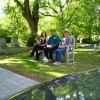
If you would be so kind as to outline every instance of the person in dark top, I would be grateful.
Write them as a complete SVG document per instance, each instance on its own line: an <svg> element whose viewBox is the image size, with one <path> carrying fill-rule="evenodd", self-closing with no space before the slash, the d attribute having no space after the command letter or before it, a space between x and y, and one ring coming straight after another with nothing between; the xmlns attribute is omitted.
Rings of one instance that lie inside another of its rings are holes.
<svg viewBox="0 0 100 100"><path fill-rule="evenodd" d="M47 45L48 46L44 48L44 53L47 58L49 61L50 63L52 61L53 57L53 51L58 48L60 42L60 38L55 34L55 30L52 29L51 31L51 35L52 35L48 40ZM48 54L49 54L49 55L48 56Z"/></svg>
<svg viewBox="0 0 100 100"><path fill-rule="evenodd" d="M40 53L38 53L38 50L43 50L44 48L47 44L47 36L46 32L43 31L41 34L41 38L39 42L37 38L35 38L35 39L38 44L35 45L30 55L29 56L29 57L33 57L35 52L36 52L36 59L34 60L39 60L39 57Z"/></svg>

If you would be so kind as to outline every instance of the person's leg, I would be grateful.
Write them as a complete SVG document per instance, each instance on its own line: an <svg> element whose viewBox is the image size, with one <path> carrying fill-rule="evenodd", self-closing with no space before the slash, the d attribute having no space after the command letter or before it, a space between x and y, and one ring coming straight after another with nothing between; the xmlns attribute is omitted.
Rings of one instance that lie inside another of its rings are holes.
<svg viewBox="0 0 100 100"><path fill-rule="evenodd" d="M57 55L58 59L57 57L57 62L61 62L61 59L62 53L66 51L66 49L65 48L61 48L59 49L58 50L58 57Z"/></svg>
<svg viewBox="0 0 100 100"><path fill-rule="evenodd" d="M31 58L33 56L35 52L37 47L38 47L38 44L36 44L33 49L30 55Z"/></svg>
<svg viewBox="0 0 100 100"><path fill-rule="evenodd" d="M48 49L50 48L44 48L44 54L48 59Z"/></svg>
<svg viewBox="0 0 100 100"><path fill-rule="evenodd" d="M59 47L55 46L51 48L50 47L48 51L49 53L49 59L52 60L53 60L53 51L54 51Z"/></svg>
<svg viewBox="0 0 100 100"><path fill-rule="evenodd" d="M44 48L44 46L42 46L38 45L36 49L36 59L39 60L40 53L38 53L38 50L43 50Z"/></svg>
<svg viewBox="0 0 100 100"><path fill-rule="evenodd" d="M56 60L57 63L58 59L58 49L59 49L59 48L54 51Z"/></svg>

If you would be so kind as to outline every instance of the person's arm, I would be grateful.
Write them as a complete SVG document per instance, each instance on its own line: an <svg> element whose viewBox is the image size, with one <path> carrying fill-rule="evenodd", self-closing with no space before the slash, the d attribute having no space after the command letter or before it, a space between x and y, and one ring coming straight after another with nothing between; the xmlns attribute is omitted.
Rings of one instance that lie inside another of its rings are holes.
<svg viewBox="0 0 100 100"><path fill-rule="evenodd" d="M61 45L59 45L59 48L65 48L64 43L64 37L61 42Z"/></svg>
<svg viewBox="0 0 100 100"><path fill-rule="evenodd" d="M73 38L69 37L69 41L68 45L71 45L72 43L72 39Z"/></svg>
<svg viewBox="0 0 100 100"><path fill-rule="evenodd" d="M56 46L60 46L59 45L61 41L59 37L57 37L56 44Z"/></svg>
<svg viewBox="0 0 100 100"><path fill-rule="evenodd" d="M39 42L37 38L35 38L36 42L39 44L40 44L40 40Z"/></svg>
<svg viewBox="0 0 100 100"><path fill-rule="evenodd" d="M72 38L70 36L68 40L69 42L69 43L63 46L61 45L60 44L59 48L66 48L66 46L68 46L72 44Z"/></svg>

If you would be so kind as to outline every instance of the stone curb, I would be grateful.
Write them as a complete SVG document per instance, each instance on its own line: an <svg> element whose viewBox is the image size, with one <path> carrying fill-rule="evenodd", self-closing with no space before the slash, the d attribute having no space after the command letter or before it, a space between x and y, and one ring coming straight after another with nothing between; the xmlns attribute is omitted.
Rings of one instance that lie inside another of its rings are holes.
<svg viewBox="0 0 100 100"><path fill-rule="evenodd" d="M4 54L14 54L24 52L31 50L32 50L33 47L28 47L30 48L24 48L20 50L4 50Z"/></svg>

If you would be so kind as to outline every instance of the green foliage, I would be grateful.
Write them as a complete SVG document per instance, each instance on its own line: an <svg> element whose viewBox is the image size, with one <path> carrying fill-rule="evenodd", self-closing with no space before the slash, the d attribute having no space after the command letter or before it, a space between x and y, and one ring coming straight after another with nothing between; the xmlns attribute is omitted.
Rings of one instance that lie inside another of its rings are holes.
<svg viewBox="0 0 100 100"><path fill-rule="evenodd" d="M3 55L4 54L4 50L0 49L0 55Z"/></svg>
<svg viewBox="0 0 100 100"><path fill-rule="evenodd" d="M91 44L93 43L93 40L90 38L84 38L83 40L82 38L82 43Z"/></svg>
<svg viewBox="0 0 100 100"><path fill-rule="evenodd" d="M0 38L6 38L7 36L6 31L4 30L0 30Z"/></svg>
<svg viewBox="0 0 100 100"><path fill-rule="evenodd" d="M100 14L98 14L98 8L96 11L97 5L100 3L97 1L92 1L90 2L89 0L85 1L87 0L79 1L69 1L63 2L60 0L56 0L55 2L51 2L47 3L48 6L49 7L42 10L46 13L44 13L44 17L46 14L46 17L40 18L39 27L40 30L44 30L45 29L48 33L50 29L50 28L54 28L56 29L58 34L61 36L62 31L64 28L68 28L70 31L70 35L74 35L72 36L78 35L79 37L79 35L83 37L90 37L95 34L99 33L99 29L97 25L97 24L99 25L100 24L100 20L98 20L98 18ZM49 11L49 10L52 12L51 14Z"/></svg>
<svg viewBox="0 0 100 100"><path fill-rule="evenodd" d="M66 28L68 28L70 31L70 35L74 37L75 36L86 37L84 38L90 37L93 35L98 34L99 36L100 32L100 10L98 6L100 5L100 4L99 0L91 0L93 1L87 0L63 0L42 0L30 0L29 5L30 5L31 13L33 13L32 11L34 7L35 4L38 3L40 8L39 9L39 22L38 27L39 31L43 31L45 30L50 36L50 29L54 28L59 36L62 36L62 30ZM4 8L5 15L6 15L3 21L2 20L3 28L4 30L8 30L9 32L10 33L6 35L9 37L10 36L15 37L15 36L19 38L25 43L29 42L28 40L30 36L30 32L28 23L27 23L26 19L23 18L22 13L22 9L13 2L15 1L11 0L13 1L6 0L9 1ZM23 7L23 0L19 0Z"/></svg>
<svg viewBox="0 0 100 100"><path fill-rule="evenodd" d="M21 40L21 42L25 44L27 42L30 35L30 30L26 20L23 18L20 8L18 8L15 4L14 2L13 4L11 0L11 3L7 5L6 6L4 10L5 15L6 14L4 18L2 18L1 25L2 23L2 28L3 30L7 30L9 32L4 32L1 34L1 31L0 34L1 35L3 35L3 37L7 38L7 40L6 38L7 42L8 42L12 41L10 39L10 37L16 37ZM3 33L7 33L6 36L6 37L5 36L5 34Z"/></svg>
<svg viewBox="0 0 100 100"><path fill-rule="evenodd" d="M36 38L36 34L35 33L31 35L28 40L27 45L27 46L32 47L34 46L35 40L34 38Z"/></svg>
<svg viewBox="0 0 100 100"><path fill-rule="evenodd" d="M11 37L6 37L6 42L9 43L11 42Z"/></svg>
<svg viewBox="0 0 100 100"><path fill-rule="evenodd" d="M99 38L98 40L96 40L92 43L99 45L100 41Z"/></svg>
<svg viewBox="0 0 100 100"><path fill-rule="evenodd" d="M91 44L95 44L99 45L100 41L100 39L96 39L94 40L91 38L84 38L83 40L82 38L82 43Z"/></svg>

